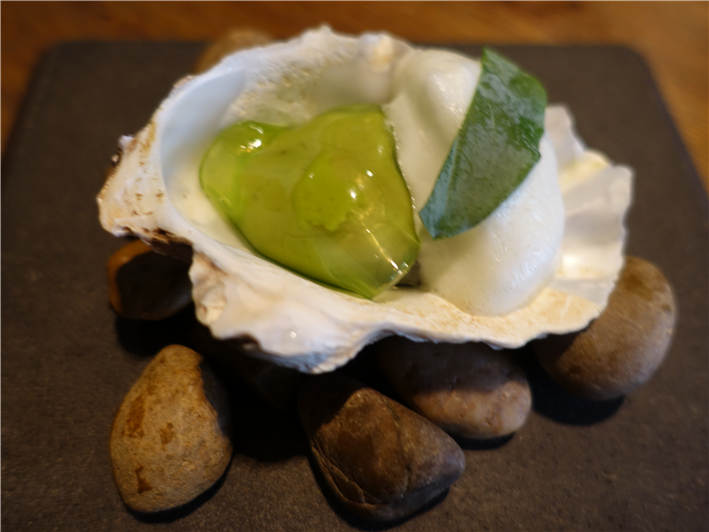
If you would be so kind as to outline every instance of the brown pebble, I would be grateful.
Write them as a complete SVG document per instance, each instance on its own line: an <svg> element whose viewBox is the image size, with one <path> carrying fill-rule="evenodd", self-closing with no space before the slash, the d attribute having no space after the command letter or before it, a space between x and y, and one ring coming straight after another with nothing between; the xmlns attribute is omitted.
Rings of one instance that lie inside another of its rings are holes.
<svg viewBox="0 0 709 532"><path fill-rule="evenodd" d="M211 487L224 473L232 455L230 406L226 390L200 355L186 347L174 345L162 350L148 366L126 396L114 420L110 440L110 450L115 481L126 504L138 512L156 512L178 507L190 501Z"/></svg>
<svg viewBox="0 0 709 532"><path fill-rule="evenodd" d="M490 438L508 435L520 429L526 420L531 409L531 392L523 369L519 366L510 352L504 350L496 351L484 344L477 343L455 344L410 341L400 337L392 337L375 344L378 365L404 400L406 404L447 432L467 438Z"/></svg>
<svg viewBox="0 0 709 532"><path fill-rule="evenodd" d="M445 490L460 477L465 467L465 460L461 449L450 436L414 412L374 390L337 372L308 379L300 390L298 404L301 421L308 437L313 455L330 489L347 509L365 518L382 521L397 519L412 514Z"/></svg>
<svg viewBox="0 0 709 532"><path fill-rule="evenodd" d="M122 266L140 254L151 252L151 248L140 240L135 240L123 246L110 257L107 265L109 286L109 301L111 306L116 313L120 315L122 311L121 295L115 278L118 271Z"/></svg>
<svg viewBox="0 0 709 532"><path fill-rule="evenodd" d="M240 50L268 44L272 41L272 38L266 33L251 29L241 28L233 28L209 46L202 54L193 68L194 73L202 73L218 63L225 56Z"/></svg>
<svg viewBox="0 0 709 532"><path fill-rule="evenodd" d="M663 360L669 347L675 321L675 303L670 285L658 268L639 258L627 257L625 267L602 315L581 332L566 335L552 336L534 343L537 360L553 380L567 391L588 399L603 400L616 398L628 393L647 381L652 376Z"/></svg>
<svg viewBox="0 0 709 532"><path fill-rule="evenodd" d="M112 308L120 316L132 319L159 320L172 316L189 305L192 301L191 284L188 273L190 264L183 261L156 253L139 239L119 249L108 261L109 299Z"/></svg>

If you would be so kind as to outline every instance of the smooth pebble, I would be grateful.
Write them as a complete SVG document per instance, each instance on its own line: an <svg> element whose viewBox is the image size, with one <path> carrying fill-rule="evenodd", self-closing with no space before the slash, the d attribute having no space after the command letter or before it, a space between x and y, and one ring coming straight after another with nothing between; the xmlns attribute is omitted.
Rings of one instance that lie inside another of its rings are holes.
<svg viewBox="0 0 709 532"><path fill-rule="evenodd" d="M532 401L530 388L524 372L509 351L501 350L497 351L484 344L477 343L451 344L424 342L415 342L399 337L390 337L376 344L377 360L379 366L407 405L449 433L468 438L484 439L508 435L520 429L529 415Z"/></svg>
<svg viewBox="0 0 709 532"><path fill-rule="evenodd" d="M115 481L126 504L138 512L156 512L171 509L187 503L208 489L221 477L230 461L233 447L230 437L232 425L228 394L214 373L199 354L183 346L173 345L162 350L148 366L126 396L114 420L110 438L110 449Z"/></svg>
<svg viewBox="0 0 709 532"><path fill-rule="evenodd" d="M604 312L585 329L578 333L550 337L533 343L537 360L551 378L566 390L587 399L602 400L617 398L630 392L648 380L658 368L668 351L675 323L676 306L670 285L659 269L650 263L636 257L627 257L625 266Z"/></svg>
<svg viewBox="0 0 709 532"><path fill-rule="evenodd" d="M382 521L397 519L412 514L445 490L459 478L465 467L463 452L450 436L422 417L402 405L354 380L338 373L308 378L301 389L298 404L302 424L309 439L313 455L330 489L347 509L365 518Z"/></svg>

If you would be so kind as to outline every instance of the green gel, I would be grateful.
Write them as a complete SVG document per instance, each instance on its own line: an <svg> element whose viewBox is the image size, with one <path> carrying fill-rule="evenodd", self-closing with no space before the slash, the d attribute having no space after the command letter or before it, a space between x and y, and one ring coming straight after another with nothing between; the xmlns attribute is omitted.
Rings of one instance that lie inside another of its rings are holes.
<svg viewBox="0 0 709 532"><path fill-rule="evenodd" d="M358 105L338 108L318 116L308 123L295 127L280 127L248 121L232 125L219 134L205 155L200 168L200 182L206 194L229 218L258 252L288 268L317 280L372 298L394 284L407 273L417 257L420 245L415 232L410 194L396 163L394 141L378 106Z"/></svg>

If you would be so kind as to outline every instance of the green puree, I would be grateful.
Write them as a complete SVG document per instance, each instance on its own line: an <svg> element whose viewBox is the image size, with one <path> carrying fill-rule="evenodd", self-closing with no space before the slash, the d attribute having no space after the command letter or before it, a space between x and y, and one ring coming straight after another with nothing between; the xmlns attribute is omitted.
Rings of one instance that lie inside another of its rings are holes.
<svg viewBox="0 0 709 532"><path fill-rule="evenodd" d="M234 124L220 133L205 155L200 168L200 180L205 193L232 221L255 249L270 259L309 277L371 298L393 285L411 268L418 254L420 244L415 233L410 194L396 163L394 141L379 107L371 105L357 105L338 108L318 116L306 124L295 127L280 127L249 121Z"/></svg>

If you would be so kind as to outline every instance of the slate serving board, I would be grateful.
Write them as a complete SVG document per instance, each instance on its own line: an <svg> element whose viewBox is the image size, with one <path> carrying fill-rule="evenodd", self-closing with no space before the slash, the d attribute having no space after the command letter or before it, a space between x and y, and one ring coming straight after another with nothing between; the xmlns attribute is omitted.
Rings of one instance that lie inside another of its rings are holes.
<svg viewBox="0 0 709 532"><path fill-rule="evenodd" d="M136 323L115 318L107 303L105 260L125 242L101 231L95 201L119 135L134 133L144 125L173 82L189 70L203 47L198 43L89 42L65 44L51 50L40 63L2 164L2 530L268 530L629 530L702 530L709 526L708 255L707 198L644 62L630 50L613 47L497 47L544 82L551 102L567 102L576 117L579 132L589 145L636 169L634 204L627 220L630 231L627 253L655 262L672 282L678 302L679 320L671 351L653 380L622 400L596 404L569 396L547 380L533 361L527 363L534 394L534 413L515 437L489 442L462 442L468 464L462 478L425 511L405 521L385 525L362 522L338 508L311 467L304 437L292 412L277 415L248 392L236 389L238 438L234 460L221 483L195 503L178 511L151 518L130 513L121 500L112 478L107 442L112 419L120 402L157 350L168 343L183 341L193 315L188 312L162 323ZM368 377L366 353L349 370ZM480 47L455 45L458 50L477 55Z"/></svg>

